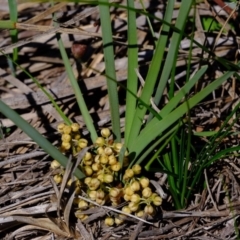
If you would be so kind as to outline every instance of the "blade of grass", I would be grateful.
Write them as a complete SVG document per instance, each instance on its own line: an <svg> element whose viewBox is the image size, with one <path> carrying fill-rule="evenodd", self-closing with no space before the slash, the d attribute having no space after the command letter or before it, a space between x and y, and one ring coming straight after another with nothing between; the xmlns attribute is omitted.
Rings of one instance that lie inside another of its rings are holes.
<svg viewBox="0 0 240 240"><path fill-rule="evenodd" d="M168 36L164 36L163 33L158 40L155 52L149 68L143 89L140 97L141 101L145 102L146 104L150 104L150 99L153 91L162 62L162 58L165 50L165 46L167 41ZM131 129L128 140L126 144L129 149L133 145L134 145L135 140L139 133L142 123L145 114L147 110L147 108L142 105L138 103L137 109L136 109L131 127ZM168 0L167 8L169 8L168 13L172 13L171 12L170 10L174 8L173 0L169 1ZM166 15L167 20L168 19L169 19L171 14L168 15L170 16ZM166 27L164 29L168 27L166 25Z"/></svg>
<svg viewBox="0 0 240 240"><path fill-rule="evenodd" d="M127 79L129 79L129 81L127 81L127 89L130 91L127 91L126 96L126 104L125 125L125 143L129 142L128 141L129 136L133 119L134 115L134 111L132 110L136 108L136 106L137 98L132 94L133 92L136 96L137 94L138 79L135 71L138 67L138 52L137 39L136 18L136 12L132 10L128 9L128 75ZM127 1L128 7L134 8L134 2L133 0L129 0Z"/></svg>
<svg viewBox="0 0 240 240"><path fill-rule="evenodd" d="M46 139L34 128L20 116L13 110L6 105L5 103L0 100L0 109L1 113L11 120L23 131L32 139L46 152L54 159L55 159L64 167L68 166L67 165L68 159L57 149ZM80 179L84 178L86 176L78 169L76 169L74 173L77 178Z"/></svg>
<svg viewBox="0 0 240 240"><path fill-rule="evenodd" d="M16 0L8 0L8 4L10 13L10 20L13 22L17 22L18 16L17 8L17 4ZM10 34L12 42L12 43L16 43L18 40L18 30L16 29L12 29L11 31L10 29ZM13 51L13 61L17 62L18 60L18 48L14 48ZM15 69L13 63L10 61L9 63L10 67L12 70L13 75L15 76Z"/></svg>
<svg viewBox="0 0 240 240"><path fill-rule="evenodd" d="M146 15L146 17L149 29L153 38L156 38L155 33L150 20L150 19L151 18ZM141 5L144 12L147 14L148 13L146 9L145 8L143 1L144 0L140 0ZM165 16L167 16L170 11L168 11L168 6L170 5L167 5L166 12L165 11ZM169 14L170 17L172 17L172 14ZM155 40L155 46L157 42ZM171 20L172 19L169 19L169 23ZM168 20L166 19L165 19L166 21Z"/></svg>
<svg viewBox="0 0 240 240"><path fill-rule="evenodd" d="M108 5L106 4L110 4L108 0L99 0L99 6L101 26L103 43L103 47L105 66L105 71L107 76L107 85L109 98L111 117L112 125L112 129L114 137L116 142L121 142L120 122L119 105L117 85L114 81L111 81L111 79L116 79L115 64L114 58L113 43L111 24L110 10Z"/></svg>
<svg viewBox="0 0 240 240"><path fill-rule="evenodd" d="M186 194L187 188L188 172L190 160L190 154L191 140L192 134L190 118L188 120L188 130L186 142L187 146L186 147L186 152L184 157L185 158L181 160L184 161L184 165L183 163L182 166L179 166L183 168L183 171L177 173L179 177L183 176L183 180L181 188L181 192L180 193L181 197L180 201L182 209L184 206L185 208L186 200L185 196Z"/></svg>
<svg viewBox="0 0 240 240"><path fill-rule="evenodd" d="M169 173L168 177L169 185L169 189L173 197L175 207L178 209L182 208L181 207L180 200L178 197L178 193L177 195L178 190L176 186L176 182L175 178L171 175ZM169 153L165 153L163 156L164 165L169 172L173 173L173 168L172 170L173 165L170 159L172 159L169 157Z"/></svg>

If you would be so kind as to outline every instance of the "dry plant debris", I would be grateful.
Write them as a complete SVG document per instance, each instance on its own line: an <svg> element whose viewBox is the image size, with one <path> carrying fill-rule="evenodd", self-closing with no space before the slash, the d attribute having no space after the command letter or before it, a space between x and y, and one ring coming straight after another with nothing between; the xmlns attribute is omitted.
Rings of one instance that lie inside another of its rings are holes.
<svg viewBox="0 0 240 240"><path fill-rule="evenodd" d="M205 175L208 186L203 192L196 195L186 210L174 211L171 207L171 197L164 200L160 210L153 219L144 215L144 222L125 215L123 225L111 227L105 225L104 220L110 226L113 222L111 216L118 216L118 211L127 206L122 204L108 208L98 206L83 210L84 200L88 199L87 192L78 203L81 208L81 215L88 216L84 221L71 222L73 212L71 207L75 197L74 189L66 186L71 173L70 168L65 173L65 182L62 182L60 191L53 178L63 170L55 169L50 172L49 167L52 160L43 152L20 130L15 128L14 124L1 116L1 125L11 129L10 134L6 133L4 138L0 140L0 165L1 169L0 180L0 239L143 239L234 239L239 222L240 192L239 184L240 162L237 156L230 159L224 159L211 167ZM99 127L109 124L110 118L104 78L99 73L104 71L100 29L97 25L99 18L97 8L77 6L73 4L61 3L52 8L50 4L30 3L18 4L19 20L19 47L20 64L39 80L41 84L51 91L58 103L70 118L83 125L82 118L76 108L72 90L69 85L60 55L57 49L54 33L61 31L65 46L69 51L73 68L81 86L85 88L85 95L90 111ZM11 75L5 59L1 54L0 59L0 93L1 99L17 111L38 130L58 146L58 135L56 129L61 120L48 100L30 79L25 75L21 69L17 69L15 78ZM219 92L213 92L211 97L200 105L192 114L192 123L196 131L202 131L206 129L218 129L225 114L239 102L239 84L234 79L223 85ZM204 1L197 6L195 40L201 43L205 43L207 47L213 50L216 56L223 56L235 62L239 46L239 40L234 30L229 34L223 33L217 38L218 33L207 34L204 30L199 19L204 16L213 16L217 13L217 21L224 23L229 15L226 11L220 11L221 7L213 2ZM117 80L124 82L127 76L126 39L126 13L122 10L112 8L112 14L115 44ZM153 47L145 17L139 16L137 20L140 70L146 69L153 52ZM190 43L189 39L182 39L177 64L179 71L175 77L177 86L181 86L186 72L184 68L189 54ZM81 71L70 50L74 44L80 42L81 46L86 46L86 55ZM164 1L144 1L145 8L156 16L162 18L165 5ZM57 29L52 27L50 14L56 12L59 19L64 15L76 21L64 23L68 25L73 24L73 28L67 28L62 25ZM217 76L221 76L223 71L215 62L211 62L211 71L205 77L204 81L197 86L199 90ZM1 31L0 38L0 48L9 54L16 45L12 45L8 31ZM201 49L193 45L191 64L193 71L197 68L201 60ZM0 10L0 19L9 19L9 12L5 1L1 1ZM239 145L239 133L236 138L225 140L225 144ZM155 179L162 187L166 187L165 177L156 175ZM173 24L178 14L178 8L177 3L172 20ZM154 30L157 37L161 25L155 23ZM239 125L235 123L233 131L238 131ZM122 101L121 112L124 113L124 101ZM136 1L136 7L141 9L141 4ZM83 135L87 135L87 131L83 131ZM231 29L227 23L226 29ZM189 16L193 16L192 10Z"/></svg>

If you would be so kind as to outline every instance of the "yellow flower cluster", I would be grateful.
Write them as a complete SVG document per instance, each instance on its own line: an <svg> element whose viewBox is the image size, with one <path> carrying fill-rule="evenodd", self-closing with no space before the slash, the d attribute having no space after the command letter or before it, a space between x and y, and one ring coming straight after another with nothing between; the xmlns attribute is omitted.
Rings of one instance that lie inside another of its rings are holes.
<svg viewBox="0 0 240 240"><path fill-rule="evenodd" d="M93 148L86 152L79 167L84 172L86 176L83 182L75 181L76 194L79 194L83 189L87 194L88 198L100 205L109 204L113 206L117 206L125 200L129 204L122 208L122 212L134 214L139 217L141 217L145 214L154 215L156 206L160 206L162 202L162 198L152 191L149 185L150 182L148 178L144 177L140 177L141 171L141 165L135 165L131 168L125 170L123 177L123 184L119 179L120 174L118 174L122 167L124 168L128 166L128 152L126 151L124 155L123 166L121 164L118 160L119 155L123 145L120 143L114 143L110 137L112 132L107 128L101 129L101 137L98 137ZM71 150L75 153L86 147L88 143L86 139L82 138L79 131L80 127L77 123L70 126L63 124L58 125L58 131L62 134L62 138L61 150L64 152ZM93 206L86 201L85 201L76 197L74 203L78 205L78 211L74 214L83 221L88 216L81 212ZM124 222L125 215L121 214L113 218L108 216L105 220L105 224L109 226L116 224L118 225ZM62 179L62 174L54 175L54 179L56 183L61 183ZM50 166L54 169L60 167L60 165L55 159ZM72 184L69 181L69 186Z"/></svg>
<svg viewBox="0 0 240 240"><path fill-rule="evenodd" d="M66 125L63 123L62 123L58 125L57 129L60 134L62 134L61 140L62 140L60 151L65 152L71 149L72 149L73 153L74 154L75 154L80 151L88 145L88 141L84 138L81 138L80 129L80 125L76 123L74 123L70 126Z"/></svg>
<svg viewBox="0 0 240 240"><path fill-rule="evenodd" d="M110 199L113 205L115 206L122 202L122 198L129 204L122 208L122 212L130 214L134 214L138 217L143 217L144 213L148 214L153 216L156 212L155 207L162 205L162 198L157 194L152 192L152 190L150 187L150 182L148 178L144 177L139 177L139 174L141 174L141 165L134 165L131 169L126 169L123 178L125 180L124 185L122 189L111 188L109 192ZM118 225L123 223L126 217L123 213L118 216L114 219L108 216L105 220L105 225L112 226L113 221Z"/></svg>

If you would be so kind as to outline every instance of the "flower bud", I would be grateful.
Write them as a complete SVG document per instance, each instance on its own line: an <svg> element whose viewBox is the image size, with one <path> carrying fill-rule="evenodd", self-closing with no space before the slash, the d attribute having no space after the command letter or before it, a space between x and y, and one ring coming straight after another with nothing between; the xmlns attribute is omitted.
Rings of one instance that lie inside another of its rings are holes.
<svg viewBox="0 0 240 240"><path fill-rule="evenodd" d="M51 163L51 167L52 169L56 169L60 167L61 165L57 160L53 160Z"/></svg>
<svg viewBox="0 0 240 240"><path fill-rule="evenodd" d="M154 208L150 205L146 205L144 209L144 212L150 215L153 215L155 211L154 212Z"/></svg>
<svg viewBox="0 0 240 240"><path fill-rule="evenodd" d="M92 159L92 154L90 152L86 152L83 158L84 161L88 161Z"/></svg>
<svg viewBox="0 0 240 240"><path fill-rule="evenodd" d="M96 203L100 205L104 205L106 201L104 200L106 199L101 199L97 198L96 201Z"/></svg>
<svg viewBox="0 0 240 240"><path fill-rule="evenodd" d="M118 206L121 202L120 203L119 199L113 198L110 197L110 200L112 204L112 206Z"/></svg>
<svg viewBox="0 0 240 240"><path fill-rule="evenodd" d="M71 127L66 125L63 127L63 133L68 134L70 134L72 131Z"/></svg>
<svg viewBox="0 0 240 240"><path fill-rule="evenodd" d="M102 147L98 147L97 150L97 154L100 155L104 155L104 148ZM99 155L99 157L100 157L100 156Z"/></svg>
<svg viewBox="0 0 240 240"><path fill-rule="evenodd" d="M160 206L162 203L162 198L159 196L155 196L152 201L155 206Z"/></svg>
<svg viewBox="0 0 240 240"><path fill-rule="evenodd" d="M105 197L105 192L101 189L99 189L98 191L97 189L96 198L100 199L104 199Z"/></svg>
<svg viewBox="0 0 240 240"><path fill-rule="evenodd" d="M88 194L89 198L94 201L96 200L97 196L97 191L89 191Z"/></svg>
<svg viewBox="0 0 240 240"><path fill-rule="evenodd" d="M103 172L99 173L101 174L98 174L97 178L102 182L104 182L104 176L105 176Z"/></svg>
<svg viewBox="0 0 240 240"><path fill-rule="evenodd" d="M129 207L128 206L124 206L122 209L123 212L126 213L131 214L131 211Z"/></svg>
<svg viewBox="0 0 240 240"><path fill-rule="evenodd" d="M87 177L84 179L84 182L88 187L90 183L92 178L91 177Z"/></svg>
<svg viewBox="0 0 240 240"><path fill-rule="evenodd" d="M75 182L75 186L82 187L83 185L83 183L78 179L76 179Z"/></svg>
<svg viewBox="0 0 240 240"><path fill-rule="evenodd" d="M134 192L141 190L140 189L140 185L138 181L133 181L130 185L131 190Z"/></svg>
<svg viewBox="0 0 240 240"><path fill-rule="evenodd" d="M147 187L145 188L144 188L142 192L142 196L145 198L149 198L152 194L152 190L148 187Z"/></svg>
<svg viewBox="0 0 240 240"><path fill-rule="evenodd" d="M115 187L114 187L112 188L111 188L109 192L109 196L112 197L116 198L121 194L121 190Z"/></svg>
<svg viewBox="0 0 240 240"><path fill-rule="evenodd" d="M115 217L115 219L114 220L116 225L120 225L125 221L123 219Z"/></svg>
<svg viewBox="0 0 240 240"><path fill-rule="evenodd" d="M72 179L69 179L67 183L67 187L70 187L72 183Z"/></svg>
<svg viewBox="0 0 240 240"><path fill-rule="evenodd" d="M102 166L98 163L93 163L92 166L93 171L96 172L97 172L102 169Z"/></svg>
<svg viewBox="0 0 240 240"><path fill-rule="evenodd" d="M88 185L90 190L94 190L98 189L101 183L99 179L95 178L92 178Z"/></svg>
<svg viewBox="0 0 240 240"><path fill-rule="evenodd" d="M116 152L119 153L121 150L123 146L123 144L121 143L115 143L113 147Z"/></svg>
<svg viewBox="0 0 240 240"><path fill-rule="evenodd" d="M100 157L100 155L96 155L94 158L94 162L96 163L100 163L100 159L99 161Z"/></svg>
<svg viewBox="0 0 240 240"><path fill-rule="evenodd" d="M108 161L108 156L106 155L101 155L99 161L100 159L100 163L106 165L107 164L109 160Z"/></svg>
<svg viewBox="0 0 240 240"><path fill-rule="evenodd" d="M111 165L111 167L110 167L112 171L116 172L120 171L121 167L121 166L120 162L115 163L117 164Z"/></svg>
<svg viewBox="0 0 240 240"><path fill-rule="evenodd" d="M139 203L141 199L139 195L140 194L133 194L131 197L131 202L138 203Z"/></svg>
<svg viewBox="0 0 240 240"><path fill-rule="evenodd" d="M149 182L150 182L148 178L144 177L142 177L139 181L141 186L142 186L143 189L149 186Z"/></svg>
<svg viewBox="0 0 240 240"><path fill-rule="evenodd" d="M125 188L124 193L130 196L132 196L134 193L132 189L131 190L130 186L129 186Z"/></svg>
<svg viewBox="0 0 240 240"><path fill-rule="evenodd" d="M111 156L108 156L109 161L109 165L113 165L117 163L118 162L116 157L113 155L109 155Z"/></svg>
<svg viewBox="0 0 240 240"><path fill-rule="evenodd" d="M111 133L109 129L107 128L103 128L101 131L101 136L104 138L108 138L109 137Z"/></svg>
<svg viewBox="0 0 240 240"><path fill-rule="evenodd" d="M126 169L125 173L123 177L124 179L128 179L133 177L134 175L134 173L132 169Z"/></svg>
<svg viewBox="0 0 240 240"><path fill-rule="evenodd" d="M58 174L53 177L53 178L57 185L58 184L62 182L62 176L59 174Z"/></svg>
<svg viewBox="0 0 240 240"><path fill-rule="evenodd" d="M86 210L88 207L88 203L84 200L80 200L78 204L78 208L82 210Z"/></svg>
<svg viewBox="0 0 240 240"><path fill-rule="evenodd" d="M78 132L80 128L80 125L77 123L73 123L71 126L72 132Z"/></svg>
<svg viewBox="0 0 240 240"><path fill-rule="evenodd" d="M79 146L78 146L75 148L77 154L78 153L82 150Z"/></svg>
<svg viewBox="0 0 240 240"><path fill-rule="evenodd" d="M87 215L81 213L81 211L77 211L76 213L75 211L75 216L79 219L81 219L81 221L85 220Z"/></svg>
<svg viewBox="0 0 240 240"><path fill-rule="evenodd" d="M87 161L84 161L84 165L87 166L91 166L93 163L93 161L91 160Z"/></svg>
<svg viewBox="0 0 240 240"><path fill-rule="evenodd" d="M105 144L105 139L102 137L98 137L95 142L96 145L100 147L104 146Z"/></svg>
<svg viewBox="0 0 240 240"><path fill-rule="evenodd" d="M86 175L87 176L91 176L93 173L93 171L91 167L90 166L86 166L84 167L84 171Z"/></svg>
<svg viewBox="0 0 240 240"><path fill-rule="evenodd" d="M82 148L82 149L86 147L87 147L88 143L88 141L86 139L82 138L78 140L78 146Z"/></svg>
<svg viewBox="0 0 240 240"><path fill-rule="evenodd" d="M105 183L109 183L113 182L113 176L110 174L105 174L104 177L104 179L103 179Z"/></svg>
<svg viewBox="0 0 240 240"><path fill-rule="evenodd" d="M58 123L57 130L59 133L63 133L63 129L66 125L64 123L60 123L59 125Z"/></svg>
<svg viewBox="0 0 240 240"><path fill-rule="evenodd" d="M114 219L110 217L107 217L105 220L105 224L108 226L113 226L114 224Z"/></svg>
<svg viewBox="0 0 240 240"><path fill-rule="evenodd" d="M79 140L81 137L82 136L78 133L74 133L76 134L72 135L72 138L75 140Z"/></svg>
<svg viewBox="0 0 240 240"><path fill-rule="evenodd" d="M136 216L141 218L142 217L144 216L144 211L142 210L139 211L135 213Z"/></svg>
<svg viewBox="0 0 240 240"><path fill-rule="evenodd" d="M130 202L128 205L129 209L133 212L136 212L139 208L139 203Z"/></svg>
<svg viewBox="0 0 240 240"><path fill-rule="evenodd" d="M127 194L123 194L125 195L123 197L125 201L130 201L131 200L131 196Z"/></svg>
<svg viewBox="0 0 240 240"><path fill-rule="evenodd" d="M62 142L62 143L61 147L65 150L69 150L71 148L71 144L68 142Z"/></svg>
<svg viewBox="0 0 240 240"><path fill-rule="evenodd" d="M62 141L65 142L70 142L71 140L71 136L68 134L63 134L61 138Z"/></svg>
<svg viewBox="0 0 240 240"><path fill-rule="evenodd" d="M104 150L104 153L108 156L110 156L113 152L112 148L108 147L107 146Z"/></svg>
<svg viewBox="0 0 240 240"><path fill-rule="evenodd" d="M141 173L141 166L138 164L137 164L133 166L132 169L135 175L137 175Z"/></svg>
<svg viewBox="0 0 240 240"><path fill-rule="evenodd" d="M78 195L81 193L81 189L78 185L76 188L75 186L75 194Z"/></svg>

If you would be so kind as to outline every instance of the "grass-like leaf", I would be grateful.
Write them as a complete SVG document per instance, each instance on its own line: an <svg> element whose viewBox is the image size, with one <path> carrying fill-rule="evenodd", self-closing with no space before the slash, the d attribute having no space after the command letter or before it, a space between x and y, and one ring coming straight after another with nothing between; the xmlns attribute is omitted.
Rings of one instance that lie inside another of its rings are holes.
<svg viewBox="0 0 240 240"><path fill-rule="evenodd" d="M99 0L100 19L101 23L102 34L103 42L103 47L105 66L105 71L107 76L107 83L109 99L110 109L111 113L112 129L114 136L115 140L120 143L121 139L120 125L119 104L117 86L116 82L110 80L112 79L116 79L115 66L113 46L113 42L111 24L110 10L108 5L106 5L110 2L107 0Z"/></svg>
<svg viewBox="0 0 240 240"><path fill-rule="evenodd" d="M132 124L134 116L134 111L132 110L136 108L137 98L131 93L137 94L138 79L135 71L138 67L138 52L137 39L136 18L136 12L130 9L128 9L128 74L127 79L129 79L129 81L127 81L127 89L130 90L126 92L126 104L125 125L125 143L127 143L131 129ZM128 7L134 8L134 2L133 0L129 0L127 1Z"/></svg>

